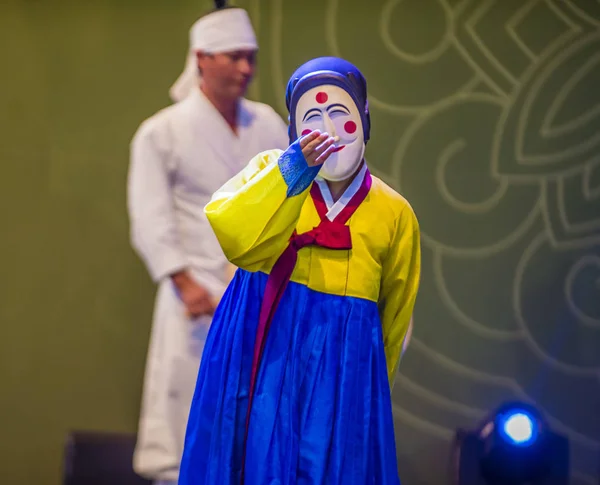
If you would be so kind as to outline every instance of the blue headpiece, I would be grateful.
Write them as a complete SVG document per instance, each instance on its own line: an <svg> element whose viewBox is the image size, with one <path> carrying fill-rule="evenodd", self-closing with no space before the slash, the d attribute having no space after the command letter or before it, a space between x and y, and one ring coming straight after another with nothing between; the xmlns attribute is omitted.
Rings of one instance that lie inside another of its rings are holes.
<svg viewBox="0 0 600 485"><path fill-rule="evenodd" d="M321 57L310 60L298 68L291 77L288 83L286 93L286 105L289 112L289 127L288 131L291 145L298 137L295 120L296 107L299 99L308 90L320 85L335 85L345 90L353 99L360 113L363 127L365 145L370 137L370 115L368 105L366 80L360 71L351 63L343 59L335 57Z"/></svg>

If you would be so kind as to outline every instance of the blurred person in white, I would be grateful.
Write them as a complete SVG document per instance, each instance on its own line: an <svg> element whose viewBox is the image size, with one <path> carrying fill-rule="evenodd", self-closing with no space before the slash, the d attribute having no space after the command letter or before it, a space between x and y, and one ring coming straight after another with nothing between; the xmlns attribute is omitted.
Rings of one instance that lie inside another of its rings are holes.
<svg viewBox="0 0 600 485"><path fill-rule="evenodd" d="M190 29L190 48L185 70L169 91L174 104L161 110L141 123L131 143L131 157L127 186L132 245L143 261L158 288L146 365L137 441L133 466L137 473L162 485L177 483L187 421L204 344L213 313L235 271L224 255L203 210L215 191L244 168L247 161L262 151L275 148L284 150L288 145L287 124L269 105L248 100L244 97L255 71L255 61L258 45L249 16L243 8L220 7L201 17Z"/></svg>

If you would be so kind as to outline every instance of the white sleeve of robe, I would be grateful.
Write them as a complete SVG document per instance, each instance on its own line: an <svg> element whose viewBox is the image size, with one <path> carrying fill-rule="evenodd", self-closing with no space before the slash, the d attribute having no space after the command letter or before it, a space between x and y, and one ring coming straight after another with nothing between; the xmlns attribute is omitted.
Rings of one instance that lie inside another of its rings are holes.
<svg viewBox="0 0 600 485"><path fill-rule="evenodd" d="M187 259L179 243L173 204L171 177L169 166L169 153L165 147L161 147L151 123L145 122L140 126L131 143L130 164L128 176L128 208L131 226L130 231L132 245L146 265L152 278L156 282L171 274L188 266Z"/></svg>

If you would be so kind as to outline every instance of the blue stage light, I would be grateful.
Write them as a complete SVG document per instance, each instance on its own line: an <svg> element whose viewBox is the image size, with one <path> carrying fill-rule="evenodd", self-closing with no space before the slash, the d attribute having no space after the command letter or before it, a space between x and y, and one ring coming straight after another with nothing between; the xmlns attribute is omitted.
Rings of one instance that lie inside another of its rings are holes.
<svg viewBox="0 0 600 485"><path fill-rule="evenodd" d="M567 438L551 430L542 413L528 403L506 403L493 412L473 430L458 430L454 441L451 466L454 485L521 485L534 483L538 485L567 485L569 481L569 444Z"/></svg>
<svg viewBox="0 0 600 485"><path fill-rule="evenodd" d="M532 445L536 440L538 436L538 422L531 414L524 410L516 409L499 416L498 422L501 435L510 443L516 446L525 446Z"/></svg>

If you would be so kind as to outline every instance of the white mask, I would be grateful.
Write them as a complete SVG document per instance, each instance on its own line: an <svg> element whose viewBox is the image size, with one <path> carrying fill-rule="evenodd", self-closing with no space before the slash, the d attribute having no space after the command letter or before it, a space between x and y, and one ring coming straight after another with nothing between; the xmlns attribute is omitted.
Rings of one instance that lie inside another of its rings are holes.
<svg viewBox="0 0 600 485"><path fill-rule="evenodd" d="M365 150L364 135L362 123L359 111L351 96L343 89L334 85L320 85L305 92L298 101L295 112L295 124L298 135L303 135L317 129L339 139L335 144L337 151L331 154L322 167L319 174L323 179L331 181L342 181L354 175L361 163Z"/></svg>

